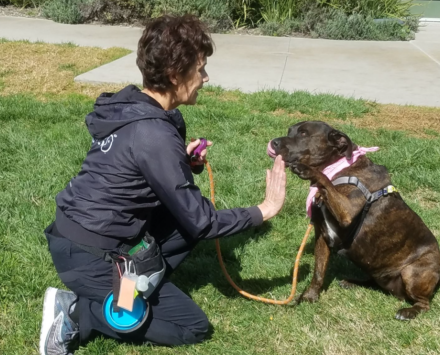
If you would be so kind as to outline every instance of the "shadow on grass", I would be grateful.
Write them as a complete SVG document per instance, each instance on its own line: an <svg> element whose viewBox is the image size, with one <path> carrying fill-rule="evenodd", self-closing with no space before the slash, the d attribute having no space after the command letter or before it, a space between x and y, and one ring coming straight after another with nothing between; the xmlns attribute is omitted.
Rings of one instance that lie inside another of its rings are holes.
<svg viewBox="0 0 440 355"><path fill-rule="evenodd" d="M228 282L223 274L218 261L214 241L209 240L200 243L184 263L183 262L171 277L171 281L185 293L189 294L209 284L213 285L220 293L229 298L237 298L242 297ZM252 294L259 295L266 294L272 291L273 289L287 285L291 285L293 273L293 264L289 272L288 276L269 278L250 278L243 280L239 274L243 269L239 260L234 253L235 250L242 250L249 242L258 242L261 238L265 238L270 232L272 228L269 222L246 233L228 238L224 238L220 240L223 260L227 270L233 281L242 289ZM306 264L300 264L298 275L298 283L307 278L311 271L310 265ZM306 248L313 253L313 239L311 242L312 246L306 246ZM195 276L189 278L191 274Z"/></svg>
<svg viewBox="0 0 440 355"><path fill-rule="evenodd" d="M214 241L209 241L200 244L188 258L185 262L180 265L171 278L172 282L184 292L189 294L209 284L213 285L220 293L229 298L239 298L243 297L229 284L220 268L215 248ZM252 278L242 279L240 273L243 269L239 260L232 251L242 249L251 241L256 242L270 233L271 227L270 222L265 225L243 235L229 238L221 240L223 261L230 276L237 286L249 293L257 295L266 295L275 289L282 286L291 285L293 273L293 262L288 276L269 278ZM338 255L336 251L332 249L327 271L325 277L322 291L326 291L335 280L338 282L345 279L364 280L368 278L362 270L345 257ZM310 277L313 272L313 264L301 261L298 272L298 284ZM313 255L315 239L311 237L305 247L304 253ZM297 290L296 299L302 290ZM194 277L188 278L191 273ZM288 298L287 294L283 299Z"/></svg>

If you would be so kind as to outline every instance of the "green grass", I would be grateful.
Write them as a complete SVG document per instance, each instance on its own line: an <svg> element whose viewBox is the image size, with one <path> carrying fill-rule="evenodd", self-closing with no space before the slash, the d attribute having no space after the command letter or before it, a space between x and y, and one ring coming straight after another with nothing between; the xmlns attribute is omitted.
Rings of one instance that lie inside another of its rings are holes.
<svg viewBox="0 0 440 355"><path fill-rule="evenodd" d="M214 330L211 339L200 345L175 348L139 346L98 338L75 353L79 355L191 354L419 354L436 354L440 352L440 293L434 297L431 310L410 322L400 322L393 319L395 313L404 303L378 291L366 289L344 290L337 285L338 279L361 274L350 262L333 255L326 279L326 289L318 303L295 306L272 306L249 301L238 295L229 285L220 271L213 242L201 242L171 279L193 298L208 315ZM53 220L55 208L54 197L78 171L92 141L84 124L84 116L93 109L93 100L81 95L68 95L41 102L28 95L0 97L0 354L14 355L37 354L43 295L48 286L63 287L52 264L43 230ZM216 88L203 90L197 106L181 108L188 125L188 137L204 136L215 142L208 154L215 175L217 208L226 208L250 206L261 202L264 195L265 170L273 164L266 154L266 146L269 139L286 134L288 126L302 120L305 113L311 118L332 120L358 144L364 146L379 146L382 150L368 155L376 162L387 166L407 202L439 236L440 229L439 208L440 179L440 138L434 133L430 139L415 138L401 132L386 130L360 129L349 123L348 116L358 119L375 108L365 102L328 95L312 95L305 93L262 92L254 94L228 93ZM221 241L226 264L233 279L247 291L283 300L289 295L293 262L306 227L305 206L307 183L289 174L287 202L282 212L263 226ZM311 240L301 261L298 292L303 291L310 282L313 265L313 248ZM206 173L195 178L205 195L209 195L208 177ZM434 192L429 205L425 205L419 194L420 189Z"/></svg>

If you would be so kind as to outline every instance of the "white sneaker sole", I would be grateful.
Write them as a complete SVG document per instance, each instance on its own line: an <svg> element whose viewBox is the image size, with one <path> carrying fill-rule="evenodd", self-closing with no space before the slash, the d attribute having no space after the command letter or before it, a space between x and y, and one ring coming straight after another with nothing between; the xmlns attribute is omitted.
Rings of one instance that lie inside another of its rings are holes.
<svg viewBox="0 0 440 355"><path fill-rule="evenodd" d="M51 328L55 318L55 301L57 290L58 289L50 287L46 290L44 298L43 309L42 324L40 334L40 341L39 346L41 355L47 355L45 351L45 346L48 334Z"/></svg>

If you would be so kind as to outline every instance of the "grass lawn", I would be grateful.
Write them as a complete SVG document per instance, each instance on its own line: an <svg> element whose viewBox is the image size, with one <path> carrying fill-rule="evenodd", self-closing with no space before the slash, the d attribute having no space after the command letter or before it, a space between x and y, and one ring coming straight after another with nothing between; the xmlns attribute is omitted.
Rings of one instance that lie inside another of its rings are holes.
<svg viewBox="0 0 440 355"><path fill-rule="evenodd" d="M70 45L53 45L0 41L0 355L37 355L43 296L47 286L63 287L53 267L43 230L53 219L55 208L54 197L78 171L92 141L84 124L84 116L92 110L94 97L100 92L114 90L118 87L97 87L71 83L74 75L125 54L124 50L80 48ZM364 146L379 146L382 150L368 154L376 163L386 165L406 201L424 220L439 239L440 235L440 109L375 105L371 103L329 95L312 95L305 93L268 92L245 94L207 87L202 93L196 106L181 108L188 125L188 137L205 136L214 142L208 156L215 174L218 209L256 205L263 200L265 171L273 164L266 154L267 141L286 133L288 126L301 120L318 119L327 121L348 134L355 143ZM130 345L99 337L75 353L80 355L207 354L438 354L440 350L440 292L433 298L431 310L410 322L394 321L395 312L405 304L386 294L368 289L343 290L337 281L348 276L362 276L361 272L349 262L333 254L331 259L324 291L318 303L295 306L274 306L248 301L237 294L223 277L217 261L214 242L202 242L171 279L193 298L207 314L213 326L213 334L209 340L196 346L173 348ZM289 295L293 262L306 227L305 206L307 183L289 174L287 203L280 215L259 228L222 240L222 248L226 264L233 279L246 291L283 300ZM298 292L302 292L310 282L313 268L313 239L311 237L301 261ZM205 195L209 195L208 177L206 173L195 178Z"/></svg>

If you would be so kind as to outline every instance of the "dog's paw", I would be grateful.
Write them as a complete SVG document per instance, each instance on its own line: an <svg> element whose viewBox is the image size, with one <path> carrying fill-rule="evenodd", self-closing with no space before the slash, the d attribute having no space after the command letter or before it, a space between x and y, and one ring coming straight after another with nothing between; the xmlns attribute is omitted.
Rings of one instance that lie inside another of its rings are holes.
<svg viewBox="0 0 440 355"><path fill-rule="evenodd" d="M298 302L299 303L303 302L314 303L318 301L319 297L319 293L313 290L309 289L308 289L299 297Z"/></svg>
<svg viewBox="0 0 440 355"><path fill-rule="evenodd" d="M342 288L347 289L351 289L356 287L359 286L347 280L342 280L340 281L339 282L339 286Z"/></svg>
<svg viewBox="0 0 440 355"><path fill-rule="evenodd" d="M316 171L312 168L306 165L299 163L291 166L291 171L297 175L299 177L304 180L315 180L316 175Z"/></svg>
<svg viewBox="0 0 440 355"><path fill-rule="evenodd" d="M410 308L403 308L399 310L396 314L395 318L399 320L410 320L415 318L419 312L419 310L415 309L412 307Z"/></svg>

